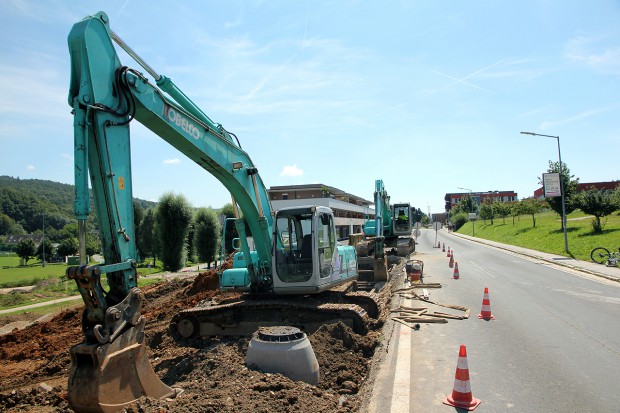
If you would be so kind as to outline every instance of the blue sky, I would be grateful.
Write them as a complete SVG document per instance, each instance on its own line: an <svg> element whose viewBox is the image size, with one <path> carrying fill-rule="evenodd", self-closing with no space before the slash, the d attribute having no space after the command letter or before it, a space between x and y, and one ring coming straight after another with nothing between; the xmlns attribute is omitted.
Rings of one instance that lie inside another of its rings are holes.
<svg viewBox="0 0 620 413"><path fill-rule="evenodd" d="M445 192L463 192L459 187L476 191L515 190L520 198L531 196L549 162L559 159L555 139L520 135L520 130L560 136L563 161L581 182L620 180L620 4L617 0L427 1L174 1L31 1L3 0L0 7L0 175L73 183L73 142L72 119L67 101L70 74L67 35L75 22L102 9L109 15L111 28L160 74L168 76L214 120L236 134L252 159L267 186L322 183L372 200L375 179L382 179L393 202L407 201L426 212L443 212ZM155 201L165 192L183 193L195 207L210 206L218 208L231 201L228 193L217 180L142 126L132 122L132 145L134 196ZM124 64L144 71L120 52Z"/></svg>

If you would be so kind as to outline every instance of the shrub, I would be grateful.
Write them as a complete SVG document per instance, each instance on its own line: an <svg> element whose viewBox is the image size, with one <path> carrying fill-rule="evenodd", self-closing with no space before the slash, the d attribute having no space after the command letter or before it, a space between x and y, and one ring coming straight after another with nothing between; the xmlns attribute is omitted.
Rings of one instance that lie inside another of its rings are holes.
<svg viewBox="0 0 620 413"><path fill-rule="evenodd" d="M451 222L454 226L454 231L458 231L458 229L464 225L468 220L468 215L465 213L460 213L453 215L450 220Z"/></svg>

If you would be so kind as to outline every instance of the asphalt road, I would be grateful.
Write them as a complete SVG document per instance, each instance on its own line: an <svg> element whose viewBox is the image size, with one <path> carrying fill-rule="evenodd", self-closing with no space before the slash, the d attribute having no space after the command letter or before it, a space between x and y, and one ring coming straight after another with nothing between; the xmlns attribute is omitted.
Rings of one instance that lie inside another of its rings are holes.
<svg viewBox="0 0 620 413"><path fill-rule="evenodd" d="M431 412L464 411L442 404L443 399L452 393L460 345L466 345L472 395L482 401L476 412L620 412L620 283L589 275L536 259L528 258L486 246L439 231L439 240L454 251L454 258L458 265L460 278L455 281L445 253L435 247L435 230L423 230L417 248L417 258L424 261L425 282L440 282L443 288L431 290L431 301L459 305L472 309L468 320L450 320L448 324L422 324L420 330L416 331L396 323L390 338L389 347L374 387L368 412ZM490 307L495 320L487 321L478 319L485 287L489 289ZM403 304L416 307L425 305L418 301L404 300Z"/></svg>

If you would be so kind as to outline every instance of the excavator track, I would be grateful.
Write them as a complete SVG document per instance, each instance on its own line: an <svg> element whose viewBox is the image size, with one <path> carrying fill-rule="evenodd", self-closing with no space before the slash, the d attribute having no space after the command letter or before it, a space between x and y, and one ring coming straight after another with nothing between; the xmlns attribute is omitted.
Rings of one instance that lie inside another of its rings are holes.
<svg viewBox="0 0 620 413"><path fill-rule="evenodd" d="M224 304L202 303L193 308L181 311L172 318L169 327L170 331L174 338L245 337L251 336L259 327L286 325L296 327L309 334L314 332L323 325L341 321L352 328L354 332L364 335L368 332L369 318L367 311L358 304L348 303L342 298L341 302L326 302L309 296L295 299L283 298L256 299L243 297L240 301ZM355 298L360 302L370 300Z"/></svg>

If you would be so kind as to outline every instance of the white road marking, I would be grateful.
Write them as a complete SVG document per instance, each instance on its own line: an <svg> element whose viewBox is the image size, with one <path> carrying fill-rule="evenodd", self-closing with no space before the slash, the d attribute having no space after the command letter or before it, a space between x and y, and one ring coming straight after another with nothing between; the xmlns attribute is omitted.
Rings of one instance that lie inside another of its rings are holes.
<svg viewBox="0 0 620 413"><path fill-rule="evenodd" d="M411 367L411 328L401 324L399 327L399 332L397 358L395 369L395 375L393 385L393 392L391 402L391 413L408 413L410 410L410 393L411 379L410 375Z"/></svg>
<svg viewBox="0 0 620 413"><path fill-rule="evenodd" d="M470 261L471 263L477 267L482 271L494 278L496 277L491 273L486 270L475 263L476 262Z"/></svg>

